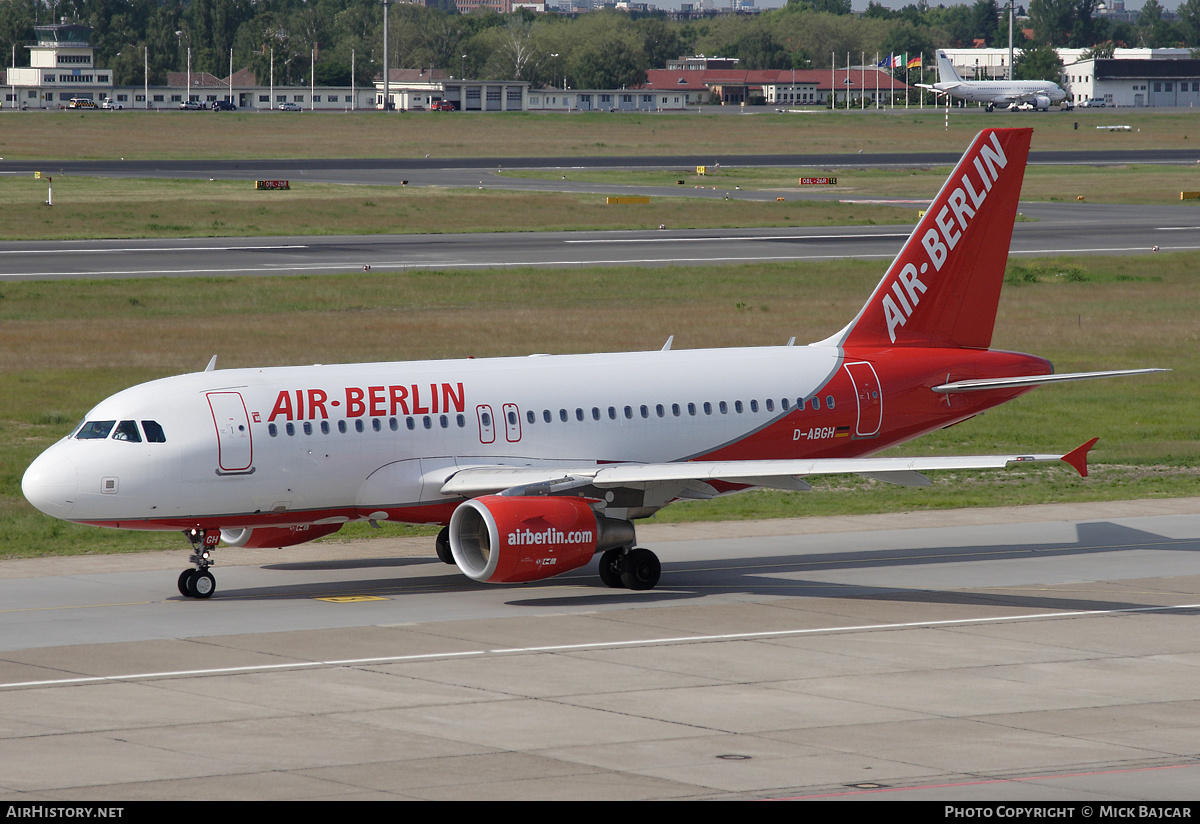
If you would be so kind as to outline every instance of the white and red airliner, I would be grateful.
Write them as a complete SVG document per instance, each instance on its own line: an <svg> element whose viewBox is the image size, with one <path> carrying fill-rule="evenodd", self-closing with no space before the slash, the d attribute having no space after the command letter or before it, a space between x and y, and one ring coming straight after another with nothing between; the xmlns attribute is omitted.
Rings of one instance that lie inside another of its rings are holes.
<svg viewBox="0 0 1200 824"><path fill-rule="evenodd" d="M1046 383L1153 370L1053 375L1050 363L1036 356L988 350L1032 131L990 128L977 136L861 311L835 336L806 346L658 351L602 354L213 370L157 380L122 391L99 403L73 432L40 455L23 475L23 493L36 508L59 519L113 528L185 531L195 551L178 581L181 594L205 599L214 593L213 550L220 544L283 548L330 534L349 521L400 521L446 525L436 542L438 555L478 582L535 581L579 568L600 552L599 575L608 586L649 589L660 580L659 559L636 543L633 522L679 499L702 499L753 487L805 490L804 476L850 472L910 486L928 484L924 470L1004 467L1012 462L1065 460L1085 475L1088 443L1066 454L873 459L867 455L968 418Z"/></svg>

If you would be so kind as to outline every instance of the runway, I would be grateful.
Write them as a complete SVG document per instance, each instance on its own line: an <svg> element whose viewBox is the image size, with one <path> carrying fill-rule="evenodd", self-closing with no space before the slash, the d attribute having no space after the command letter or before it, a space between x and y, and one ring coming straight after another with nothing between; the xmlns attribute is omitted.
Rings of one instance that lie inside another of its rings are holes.
<svg viewBox="0 0 1200 824"><path fill-rule="evenodd" d="M590 568L534 585L478 586L434 559L429 539L400 539L266 551L218 549L218 593L211 601L184 601L173 588L187 553L0 561L0 797L7 801L177 799L720 799L775 798L1134 801L1195 799L1200 782L1200 637L1193 629L1200 603L1200 498L764 522L641 527L638 537L664 559L663 581L654 591L608 590Z"/></svg>
<svg viewBox="0 0 1200 824"><path fill-rule="evenodd" d="M704 265L851 258L892 260L912 229L912 225L843 227L595 232L543 232L480 234L326 236L26 242L0 243L0 280L198 276L299 275L369 270L382 273L426 269L502 269L512 267L567 267L621 265ZM1052 256L1074 254L1143 254L1155 251L1190 251L1200 248L1200 222L1190 211L1159 207L1029 203L1020 205L1026 220L1014 226L1012 256ZM923 203L913 203L914 222Z"/></svg>

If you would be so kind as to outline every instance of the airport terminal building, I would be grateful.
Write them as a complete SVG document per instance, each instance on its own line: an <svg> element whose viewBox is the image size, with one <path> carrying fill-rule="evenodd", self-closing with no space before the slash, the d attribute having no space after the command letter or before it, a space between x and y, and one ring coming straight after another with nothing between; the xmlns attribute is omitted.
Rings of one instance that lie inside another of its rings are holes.
<svg viewBox="0 0 1200 824"><path fill-rule="evenodd" d="M30 67L9 67L5 81L4 105L31 108L56 108L68 105L73 98L97 101L108 99L113 90L112 71L94 65L94 50L89 44L91 27L75 24L36 25L37 44L30 47Z"/></svg>

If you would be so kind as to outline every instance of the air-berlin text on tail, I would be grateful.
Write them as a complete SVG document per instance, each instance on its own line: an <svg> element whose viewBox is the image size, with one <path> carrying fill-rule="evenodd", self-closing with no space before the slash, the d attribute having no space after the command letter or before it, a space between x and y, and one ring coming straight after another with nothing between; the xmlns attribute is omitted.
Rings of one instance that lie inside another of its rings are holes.
<svg viewBox="0 0 1200 824"><path fill-rule="evenodd" d="M927 273L930 264L939 272L971 221L983 204L1002 170L1007 166L1007 158L996 135L994 131L990 134L991 146L984 142L969 164L964 160L958 167L964 170L959 186L951 189L952 180L942 189L949 192L945 199L935 203L921 225L932 223L921 235L921 244L929 259L917 265L907 260L889 284L890 290L883 290L882 306L891 342L896 342L896 329L904 325L912 315L928 287L920 278ZM972 181L971 170L973 166L979 182Z"/></svg>
<svg viewBox="0 0 1200 824"><path fill-rule="evenodd" d="M331 393L322 389L285 389L279 391L268 420L272 423L277 417L288 421L326 419L331 417L331 409L339 411L346 418L428 414L465 411L465 395L463 383L443 383L349 387Z"/></svg>

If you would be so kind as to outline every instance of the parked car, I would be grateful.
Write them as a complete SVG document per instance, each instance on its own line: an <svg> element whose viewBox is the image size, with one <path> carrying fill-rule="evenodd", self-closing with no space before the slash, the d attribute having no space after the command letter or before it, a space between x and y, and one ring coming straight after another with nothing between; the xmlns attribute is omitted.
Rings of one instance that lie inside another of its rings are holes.
<svg viewBox="0 0 1200 824"><path fill-rule="evenodd" d="M204 108L203 104L197 101L188 100L180 103L179 110L201 110Z"/></svg>
<svg viewBox="0 0 1200 824"><path fill-rule="evenodd" d="M238 107L230 101L224 100L214 102L212 109L214 111L236 111Z"/></svg>
<svg viewBox="0 0 1200 824"><path fill-rule="evenodd" d="M454 111L458 108L453 102L444 100L434 102L431 108L435 111Z"/></svg>
<svg viewBox="0 0 1200 824"><path fill-rule="evenodd" d="M83 98L75 98L70 100L68 107L72 109L97 109L98 107L95 101Z"/></svg>
<svg viewBox="0 0 1200 824"><path fill-rule="evenodd" d="M293 111L297 112L302 111L302 107L299 104L290 102L286 102L279 104L278 109L282 111Z"/></svg>
<svg viewBox="0 0 1200 824"><path fill-rule="evenodd" d="M123 109L123 105L114 103L111 99L106 99L101 103L100 108L104 110L119 110Z"/></svg>
<svg viewBox="0 0 1200 824"><path fill-rule="evenodd" d="M1093 98L1091 99L1086 99L1077 104L1081 108L1101 108L1106 107L1106 100Z"/></svg>

